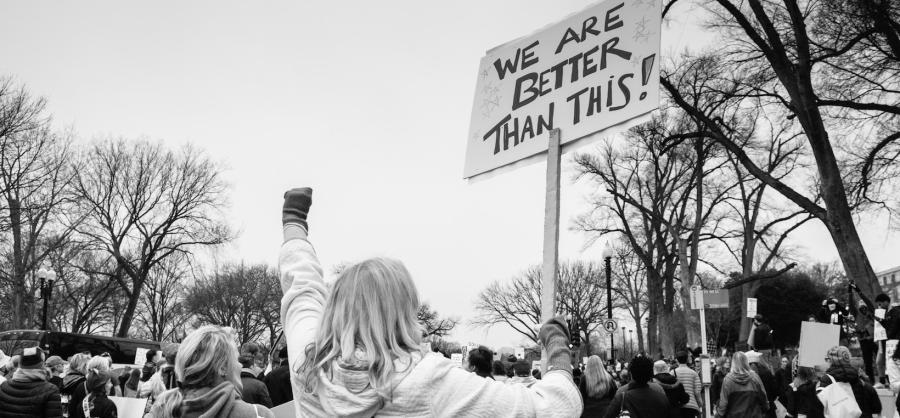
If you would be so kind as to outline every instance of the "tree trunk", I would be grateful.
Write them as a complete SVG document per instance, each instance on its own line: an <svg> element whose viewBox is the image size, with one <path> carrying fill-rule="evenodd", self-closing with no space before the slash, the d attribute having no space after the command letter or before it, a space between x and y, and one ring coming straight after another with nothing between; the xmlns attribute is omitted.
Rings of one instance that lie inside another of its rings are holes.
<svg viewBox="0 0 900 418"><path fill-rule="evenodd" d="M13 241L12 279L13 283L13 312L12 325L14 329L21 329L30 328L26 298L29 298L26 287L26 274L23 259L21 223L21 205L19 200L14 198L8 198L10 224L12 229Z"/></svg>
<svg viewBox="0 0 900 418"><path fill-rule="evenodd" d="M826 224L836 246L843 266L848 278L855 280L861 291L865 293L870 299L883 292L861 242L849 210L840 211L830 209L828 213L829 220Z"/></svg>
<svg viewBox="0 0 900 418"><path fill-rule="evenodd" d="M135 313L140 297L141 291L143 287L143 279L134 281L133 289L130 296L118 327L118 331L116 333L116 337L124 338L128 338L128 334L134 318Z"/></svg>
<svg viewBox="0 0 900 418"><path fill-rule="evenodd" d="M677 238L679 243L678 248L679 254L679 272L682 285L679 294L683 307L682 312L682 316L685 326L687 337L687 344L690 348L701 344L701 337L698 312L691 308L690 288L693 284L691 279L693 276L687 254L687 244L684 239Z"/></svg>

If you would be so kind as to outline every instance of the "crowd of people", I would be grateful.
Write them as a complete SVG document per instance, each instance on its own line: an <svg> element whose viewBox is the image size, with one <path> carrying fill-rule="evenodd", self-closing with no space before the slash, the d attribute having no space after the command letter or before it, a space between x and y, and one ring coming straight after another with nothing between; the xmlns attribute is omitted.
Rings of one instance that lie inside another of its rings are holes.
<svg viewBox="0 0 900 418"><path fill-rule="evenodd" d="M414 282L401 261L383 258L369 259L344 268L334 280L326 281L309 237L308 215L313 193L307 188L287 191L282 213L283 239L279 261L282 293L281 315L286 343L275 368L265 374L256 361L260 348L253 343L239 347L233 330L208 324L193 331L179 344L164 345L161 357L149 352L142 368L113 371L110 356L76 354L65 360L32 346L11 358L0 377L0 417L41 417L108 418L118 416L112 396L146 398L146 416L154 418L207 417L247 418L273 417L270 407L290 401L300 416L520 416L543 417L699 417L707 407L718 417L774 417L777 404L793 417L828 417L848 411L866 418L881 413L881 404L872 382L872 364L867 360L863 368L853 367L849 348L839 344L828 351L826 372L799 366L796 358L772 356L772 332L762 317L755 318L750 349L714 359L708 402L703 395L702 369L695 353L683 350L667 361L639 354L624 365L592 356L574 364L567 324L563 317L550 318L540 327L538 338L545 353L540 371L521 359L495 360L492 350L480 346L467 353L467 368L437 353L422 350L422 331L417 319L419 300ZM884 323L889 337L900 332L900 309L887 309L882 296L875 299L883 315L868 317L876 308L863 296L856 326L869 327L874 322ZM900 353L895 352L883 367L891 390L900 391ZM819 319L843 325L850 319L835 302L826 301ZM873 342L863 353L885 352ZM843 403L835 402L843 392Z"/></svg>

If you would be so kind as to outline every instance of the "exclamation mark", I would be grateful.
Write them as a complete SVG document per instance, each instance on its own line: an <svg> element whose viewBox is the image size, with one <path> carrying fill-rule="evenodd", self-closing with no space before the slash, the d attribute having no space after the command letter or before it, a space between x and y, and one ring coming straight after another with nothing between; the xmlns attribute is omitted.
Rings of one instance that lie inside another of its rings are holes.
<svg viewBox="0 0 900 418"><path fill-rule="evenodd" d="M645 57L642 62L642 86L646 86L650 81L651 71L653 67L655 59L655 54ZM647 94L646 92L641 92L639 99L642 100L646 98Z"/></svg>

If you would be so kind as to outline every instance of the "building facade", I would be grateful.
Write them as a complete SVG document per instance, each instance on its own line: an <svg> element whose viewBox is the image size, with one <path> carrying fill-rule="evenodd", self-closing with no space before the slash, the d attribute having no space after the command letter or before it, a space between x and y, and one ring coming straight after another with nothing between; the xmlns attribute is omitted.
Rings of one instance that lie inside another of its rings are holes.
<svg viewBox="0 0 900 418"><path fill-rule="evenodd" d="M899 266L876 273L878 281L884 293L888 294L891 298L892 301L896 301L900 300L900 266Z"/></svg>

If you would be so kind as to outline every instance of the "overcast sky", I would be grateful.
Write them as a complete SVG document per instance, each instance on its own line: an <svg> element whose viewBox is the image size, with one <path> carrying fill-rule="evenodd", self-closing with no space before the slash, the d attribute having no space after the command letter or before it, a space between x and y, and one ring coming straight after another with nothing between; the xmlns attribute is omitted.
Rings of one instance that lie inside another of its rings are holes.
<svg viewBox="0 0 900 418"><path fill-rule="evenodd" d="M81 141L108 135L198 144L226 166L231 185L230 220L242 234L225 253L230 259L275 263L281 239L280 216L282 192L292 186L314 186L314 202L310 217L311 237L325 266L381 254L402 259L413 273L422 297L441 313L471 319L474 296L493 280L508 278L541 260L545 166L539 163L470 186L462 178L466 139L479 60L488 49L531 32L591 4L585 0L533 0L226 2L221 1L135 2L106 1L42 2L0 0L0 74L14 76L36 94L46 96L58 127L73 126ZM564 159L560 258L597 260L601 246L584 248L585 237L568 229L572 219L584 210L588 184L573 185ZM885 222L872 222L863 227L864 242L876 271L896 265L897 238L888 234ZM706 42L702 32L690 24L695 12L682 7L663 31L663 53ZM794 244L802 246L808 259L830 261L837 257L828 235L819 225L811 225L795 235ZM488 332L462 325L453 338L496 346L517 344L522 338L502 326Z"/></svg>

